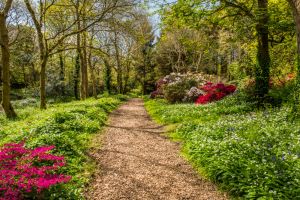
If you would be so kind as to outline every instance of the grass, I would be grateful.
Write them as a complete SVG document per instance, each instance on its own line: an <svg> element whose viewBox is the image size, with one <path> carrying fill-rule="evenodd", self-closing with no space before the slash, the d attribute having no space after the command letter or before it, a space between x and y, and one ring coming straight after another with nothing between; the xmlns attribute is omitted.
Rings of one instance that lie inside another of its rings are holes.
<svg viewBox="0 0 300 200"><path fill-rule="evenodd" d="M261 110L255 109L254 105L241 99L239 95L235 95L218 102L205 105L198 106L191 104L169 104L162 100L147 100L146 105L147 109L152 117L159 122L168 125L175 124L177 128L173 131L172 136L183 141L183 152L193 164L211 180L219 184L221 188L229 192L234 198L249 199L300 199L300 121L289 121L290 108L287 105L280 108L272 108Z"/></svg>
<svg viewBox="0 0 300 200"><path fill-rule="evenodd" d="M65 156L67 162L67 166L61 169L61 173L67 174L72 176L72 181L67 184L54 187L47 193L47 199L83 199L84 186L87 184L93 171L94 163L88 155L88 150L90 146L92 138L98 133L104 125L107 119L108 113L114 110L122 101L126 99L124 96L115 96L111 97L103 97L98 100L90 99L83 101L75 101L67 103L50 104L48 109L44 111L39 110L36 106L32 106L31 102L23 108L16 105L19 116L15 121L8 120L2 115L0 115L0 146L6 143L26 141L26 146L30 148L46 145L55 145L56 149L52 153Z"/></svg>

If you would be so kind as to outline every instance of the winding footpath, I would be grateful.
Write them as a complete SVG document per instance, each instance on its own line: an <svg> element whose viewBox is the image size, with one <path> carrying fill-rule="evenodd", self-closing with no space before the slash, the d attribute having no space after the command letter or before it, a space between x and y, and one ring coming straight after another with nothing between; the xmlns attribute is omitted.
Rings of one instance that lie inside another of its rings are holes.
<svg viewBox="0 0 300 200"><path fill-rule="evenodd" d="M171 141L163 135L163 128L151 120L146 111L142 100L138 99L131 99L110 115L110 119L109 124L106 128L102 137L98 139L101 141L100 148L95 148L92 152L92 156L97 162L99 170L95 175L94 179L86 195L87 199L95 200L99 199L104 200L117 200L121 199L136 200L161 200L217 200L228 199L225 194L220 193L213 184L201 178L189 164L185 159L180 156L180 144Z"/></svg>

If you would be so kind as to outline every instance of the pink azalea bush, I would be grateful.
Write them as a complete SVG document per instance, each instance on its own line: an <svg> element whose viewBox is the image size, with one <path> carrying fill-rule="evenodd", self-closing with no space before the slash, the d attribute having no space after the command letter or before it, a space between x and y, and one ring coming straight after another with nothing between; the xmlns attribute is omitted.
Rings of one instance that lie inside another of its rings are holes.
<svg viewBox="0 0 300 200"><path fill-rule="evenodd" d="M222 83L214 84L210 82L209 82L200 88L200 89L204 91L206 94L199 96L195 103L198 104L206 104L211 102L220 100L226 96L235 92L236 88L236 86L232 85L226 85Z"/></svg>
<svg viewBox="0 0 300 200"><path fill-rule="evenodd" d="M46 146L40 147L33 149L28 149L24 147L24 143L17 144L11 143L13 144L6 144L0 151L0 200L8 199L13 200L22 199L24 194L41 194L45 190L49 189L51 186L70 181L71 177L69 176L57 174L53 173L61 167L65 166L65 161L64 157L60 156L56 156L49 153L48 152L56 147L52 146Z"/></svg>
<svg viewBox="0 0 300 200"><path fill-rule="evenodd" d="M195 100L190 96L194 93L193 92L189 92L191 88L199 85L203 85L206 81L207 77L203 74L188 73L186 74L176 73L172 73L160 79L156 82L156 90L154 91L150 94L150 98L164 98L171 102L179 102L186 101L192 99L191 103Z"/></svg>

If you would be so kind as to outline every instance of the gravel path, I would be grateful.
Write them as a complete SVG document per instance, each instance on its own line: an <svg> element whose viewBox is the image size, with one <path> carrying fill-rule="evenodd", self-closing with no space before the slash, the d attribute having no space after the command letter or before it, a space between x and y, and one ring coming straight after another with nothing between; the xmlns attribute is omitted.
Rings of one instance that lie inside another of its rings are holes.
<svg viewBox="0 0 300 200"><path fill-rule="evenodd" d="M99 199L103 200L112 199L118 200L123 199L133 200L137 199L146 200L150 199L157 200L161 199L166 200L212 200L227 199L225 195L217 191L214 185L200 178L188 163L180 155L180 145L169 140L159 133L163 133L163 127L159 126L150 119L144 107L142 99L132 99L111 114L109 124L105 131L103 138L99 138L102 142L101 148L93 150L92 155L97 161L99 166L99 170L96 174L89 190L86 195L87 199Z"/></svg>

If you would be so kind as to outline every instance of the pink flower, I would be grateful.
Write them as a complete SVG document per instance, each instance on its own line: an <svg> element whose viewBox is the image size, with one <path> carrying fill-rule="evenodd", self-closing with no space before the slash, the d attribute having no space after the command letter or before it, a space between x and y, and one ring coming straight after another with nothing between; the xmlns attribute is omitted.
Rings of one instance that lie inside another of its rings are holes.
<svg viewBox="0 0 300 200"><path fill-rule="evenodd" d="M8 199L12 200L16 199L20 199L24 193L29 193L33 191L43 192L42 191L50 188L51 186L62 183L66 183L71 180L71 176L52 174L61 167L65 165L64 157L54 155L47 153L56 147L50 146L39 147L35 149L26 149L23 143L18 144L7 144L1 149L0 154L0 199ZM48 165L50 161L51 165Z"/></svg>

